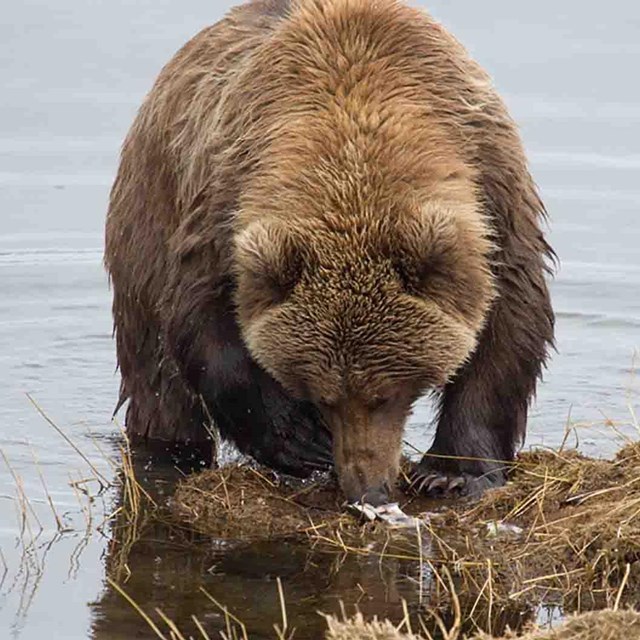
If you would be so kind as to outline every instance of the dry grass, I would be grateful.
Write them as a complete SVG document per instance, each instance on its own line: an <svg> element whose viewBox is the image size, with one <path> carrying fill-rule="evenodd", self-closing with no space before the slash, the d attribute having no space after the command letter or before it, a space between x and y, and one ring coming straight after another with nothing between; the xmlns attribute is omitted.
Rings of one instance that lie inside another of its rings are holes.
<svg viewBox="0 0 640 640"><path fill-rule="evenodd" d="M327 621L328 629L326 635L326 640L423 640L420 636L414 635L411 631L403 632L389 621L375 619L367 621L361 614L358 614L351 618L341 620L332 616L327 616Z"/></svg>
<svg viewBox="0 0 640 640"><path fill-rule="evenodd" d="M328 484L307 484L289 481L283 482L272 471L246 466L229 466L216 470L209 470L188 478L180 484L172 500L173 511L181 520L186 520L193 529L220 539L242 539L248 541L281 537L304 537L306 533L313 530L314 522L335 523L342 517L337 489Z"/></svg>
<svg viewBox="0 0 640 640"><path fill-rule="evenodd" d="M606 610L598 612L593 612L572 618L554 630L545 630L534 628L520 636L508 634L502 640L517 638L525 640L634 640L640 637L640 614L632 611L617 611ZM366 622L360 615L344 621L329 617L326 640L424 640L427 636L401 632L388 621L375 621ZM481 634L470 637L464 636L469 640L500 640L491 636ZM453 640L454 636L448 636Z"/></svg>
<svg viewBox="0 0 640 640"><path fill-rule="evenodd" d="M640 637L640 613L630 610L612 610L608 609L570 617L552 630L531 625L521 634L507 632L499 637L480 632L467 635L456 625L449 629L441 625L439 638L443 640L546 640L635 640ZM327 623L325 640L434 640L434 636L423 626L420 632L414 633L406 617L400 625L395 625L388 620L366 619L359 613L352 617L325 616ZM185 636L174 622L159 609L154 610L160 620L158 624L117 584L109 580L111 587L119 593L128 604L134 608L156 637L162 640L187 640ZM240 619L207 594L214 606L223 613L226 628L218 632L221 640L251 640L247 629ZM282 624L274 624L274 640L291 640L295 638L295 629L289 632L284 597L281 587L279 591L282 610ZM197 617L192 616L198 630L198 640L210 640L211 637Z"/></svg>
<svg viewBox="0 0 640 640"><path fill-rule="evenodd" d="M415 532L391 532L383 526L359 526L352 517L341 514L339 494L332 487L283 485L275 475L242 466L212 471L186 479L176 493L173 512L199 531L220 538L246 539L282 537L297 538L315 550L413 560L430 582L418 585L427 629L437 630L442 619L451 627L457 617L465 622L464 628L498 632L542 603L560 605L566 612L640 606L640 444L630 444L612 461L587 459L574 451L538 451L522 455L515 464L509 485L489 493L476 504L460 502L433 512L433 503L406 499L403 506L412 515L432 508L428 521Z"/></svg>
<svg viewBox="0 0 640 640"><path fill-rule="evenodd" d="M28 615L44 577L50 551L59 541L73 537L77 541L70 554L68 577L74 577L78 570L82 556L96 528L95 516L109 486L105 477L67 434L45 412L30 394L26 394L29 401L41 416L78 456L78 460L82 462L83 471L69 472L69 485L77 501L77 506L61 511L49 488L36 449L30 446L33 469L38 477L42 491L41 496L29 480L25 481L11 463L4 451L0 450L0 467L5 466L14 484L15 495L2 496L14 502L17 518L15 550L5 555L0 548L0 591L5 598L15 595L18 602L14 616L13 627L20 628ZM11 528L10 522L3 522L9 532Z"/></svg>
<svg viewBox="0 0 640 640"><path fill-rule="evenodd" d="M132 548L142 535L144 530L150 527L156 517L160 517L160 508L149 494L143 487L136 476L133 454L127 436L122 428L123 443L120 448L121 460L121 467L117 470L114 482L120 496L119 505L113 512L107 515L105 521L109 526L111 534L108 546L108 572L111 579L117 582L126 581L131 573L128 564L129 554Z"/></svg>
<svg viewBox="0 0 640 640"><path fill-rule="evenodd" d="M556 600L567 610L582 610L640 604L640 444L631 444L621 450L614 461L588 459L573 451L565 452L540 451L522 456L516 467L512 481L504 488L488 493L478 504L464 510L450 510L437 526L457 534L445 542L437 539L439 555L449 563L464 562L474 559L492 563L494 574L491 587L494 598L525 601ZM491 535L496 523L513 523L522 529L522 535Z"/></svg>

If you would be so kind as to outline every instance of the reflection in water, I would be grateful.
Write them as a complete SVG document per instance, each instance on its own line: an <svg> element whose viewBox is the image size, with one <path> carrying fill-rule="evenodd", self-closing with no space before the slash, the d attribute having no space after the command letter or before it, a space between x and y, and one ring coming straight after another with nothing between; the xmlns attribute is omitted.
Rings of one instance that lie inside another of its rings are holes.
<svg viewBox="0 0 640 640"><path fill-rule="evenodd" d="M41 465L33 449L31 453L39 484L36 488L17 470L17 466L0 450L3 464L9 472L12 482L11 492L0 496L4 504L0 512L1 532L8 538L7 532L16 532L11 546L7 544L0 548L0 609L4 615L0 625L0 629L10 631L12 638L21 636L29 620L39 615L38 600L42 600L43 593L50 596L50 585L52 581L59 585L59 591L72 590L79 573L95 560L96 550L102 547L107 533L105 529L109 505L112 497L104 475L109 466L116 463L105 457L96 463L102 470L91 464L80 472L75 465L68 468L67 475L70 499L62 501L56 488L51 488L47 465ZM84 468L89 461L76 453L77 460ZM11 510L7 506L14 506L15 519L11 519Z"/></svg>
<svg viewBox="0 0 640 640"><path fill-rule="evenodd" d="M273 625L281 620L277 578L283 581L289 624L297 629L296 638L321 638L325 623L317 612L339 612L342 601L349 611L354 604L365 614L387 616L397 620L402 618L402 598L415 600L415 588L406 577L412 568L397 559L380 563L374 558L342 558L310 553L295 545L276 543L223 549L205 540L186 540L162 525L151 528L131 549L128 568L133 572L123 588L148 613L158 607L173 620L185 634L200 637L191 616L195 614L213 638L216 630L225 629L224 616L213 605L202 589L226 607L246 625L251 638L274 638ZM95 608L94 638L112 638L115 630L124 637L138 633L145 624L133 609L124 603L120 595L109 588Z"/></svg>
<svg viewBox="0 0 640 640"><path fill-rule="evenodd" d="M356 605L364 614L388 616L399 621L403 616L403 601L416 602L420 591L427 594L431 583L418 586L415 562L390 557L382 562L375 556L338 555L311 551L308 546L280 541L253 544L216 540L192 532L165 520L143 500L140 512L134 517L127 505L127 482L125 478L119 490L117 507L122 509L112 525L113 535L106 558L106 575L119 584L148 613L159 607L187 635L200 636L191 616L195 615L212 637L226 626L224 615L212 603L208 595L225 606L245 624L251 638L274 638L273 624L282 620L277 578L283 583L289 625L297 629L296 638L319 638L326 624L318 612L339 613L343 602L347 612ZM145 624L135 610L113 588L108 588L94 606L93 638L130 637L145 628ZM148 464L135 463L135 469L142 489L159 506L166 504L178 474L169 481L166 471L148 470Z"/></svg>

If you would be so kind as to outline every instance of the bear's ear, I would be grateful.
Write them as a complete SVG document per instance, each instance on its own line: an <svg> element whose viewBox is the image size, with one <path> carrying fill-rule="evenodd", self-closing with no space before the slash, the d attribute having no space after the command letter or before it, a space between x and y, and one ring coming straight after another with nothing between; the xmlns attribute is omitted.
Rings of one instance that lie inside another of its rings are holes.
<svg viewBox="0 0 640 640"><path fill-rule="evenodd" d="M479 211L472 204L435 201L423 206L419 214L403 220L399 230L400 242L395 261L397 269L406 291L412 295L431 299L450 311L461 313L474 323L484 314L494 295L494 287L491 265L493 249L489 228Z"/></svg>
<svg viewBox="0 0 640 640"><path fill-rule="evenodd" d="M304 261L302 241L284 223L259 221L251 224L236 238L235 255L235 263L238 288L238 303L251 316L286 300L299 280L303 269Z"/></svg>

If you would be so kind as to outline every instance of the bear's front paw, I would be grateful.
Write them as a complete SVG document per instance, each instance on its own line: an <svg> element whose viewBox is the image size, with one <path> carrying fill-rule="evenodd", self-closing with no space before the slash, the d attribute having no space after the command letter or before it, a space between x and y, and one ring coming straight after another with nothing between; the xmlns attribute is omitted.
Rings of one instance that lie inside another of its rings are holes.
<svg viewBox="0 0 640 640"><path fill-rule="evenodd" d="M437 470L430 466L421 463L417 465L409 475L407 489L409 493L433 498L480 497L487 489L499 486L504 482L496 474L491 472L480 475L476 475L464 472L449 472Z"/></svg>

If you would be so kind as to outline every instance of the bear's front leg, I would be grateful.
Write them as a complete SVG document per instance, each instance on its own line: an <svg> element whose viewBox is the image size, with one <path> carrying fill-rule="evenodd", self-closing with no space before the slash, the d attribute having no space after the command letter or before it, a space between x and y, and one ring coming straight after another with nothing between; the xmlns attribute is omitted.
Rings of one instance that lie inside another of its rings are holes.
<svg viewBox="0 0 640 640"><path fill-rule="evenodd" d="M251 360L243 346L226 345L209 359L207 370L198 383L211 414L223 438L234 442L241 452L250 455L259 462L275 470L301 477L306 477L316 470L329 470L333 465L331 436L319 412L312 404L296 400L290 396L282 386ZM230 350L239 350L229 359Z"/></svg>
<svg viewBox="0 0 640 640"><path fill-rule="evenodd" d="M521 269L519 279L503 283L500 296L481 335L476 350L470 360L445 388L440 399L439 421L433 445L413 471L410 480L413 490L425 495L444 496L451 493L476 496L486 489L503 485L518 445L524 440L528 407L546 358L547 349L553 342L553 313L541 269L534 271Z"/></svg>
<svg viewBox="0 0 640 640"><path fill-rule="evenodd" d="M206 411L223 438L234 443L242 453L249 455L262 464L281 472L304 477L316 470L330 469L333 465L331 436L318 410L312 405L292 398L285 389L252 359L242 339L236 320L231 295L227 290L211 301L192 295L193 287L175 287L170 307L174 312L166 320L164 342L189 387L205 403ZM207 303L195 306L192 301L202 299Z"/></svg>
<svg viewBox="0 0 640 640"><path fill-rule="evenodd" d="M432 446L410 475L410 486L412 491L429 496L446 497L450 495L478 496L487 489L500 486L505 482L508 469L514 457L519 438L525 429L527 409L527 397L518 401L511 397L512 407L503 407L499 399L494 395L495 406L482 406L475 402L467 403L472 396L480 401L487 390L480 387L487 382L477 381L478 389L469 392L470 383L459 380L445 388L441 401L440 416L435 438Z"/></svg>

